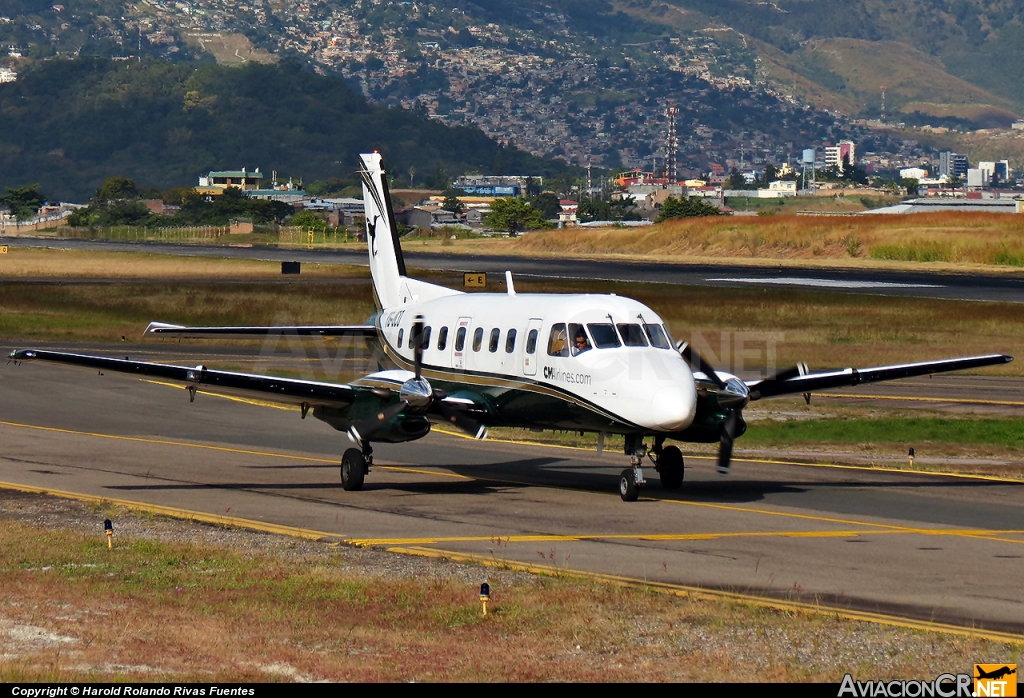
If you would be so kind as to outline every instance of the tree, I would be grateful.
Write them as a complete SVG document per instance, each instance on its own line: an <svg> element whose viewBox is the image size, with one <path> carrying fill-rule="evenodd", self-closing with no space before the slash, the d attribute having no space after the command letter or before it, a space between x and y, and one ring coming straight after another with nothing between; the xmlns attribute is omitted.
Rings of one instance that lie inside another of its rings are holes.
<svg viewBox="0 0 1024 698"><path fill-rule="evenodd" d="M496 230L507 230L510 236L514 237L521 231L548 227L548 224L540 212L521 199L513 198L496 198L491 205L491 213L485 218L485 224Z"/></svg>
<svg viewBox="0 0 1024 698"><path fill-rule="evenodd" d="M746 187L746 180L736 167L732 168L730 176L728 180L728 187L731 189L742 189Z"/></svg>
<svg viewBox="0 0 1024 698"><path fill-rule="evenodd" d="M321 232L327 231L328 226L327 221L308 210L302 210L289 217L286 221L286 225L294 226Z"/></svg>
<svg viewBox="0 0 1024 698"><path fill-rule="evenodd" d="M444 198L441 209L449 211L457 215L462 214L465 210L465 206L459 198L460 195L464 196L467 193L463 190L454 188L447 188L444 193Z"/></svg>
<svg viewBox="0 0 1024 698"><path fill-rule="evenodd" d="M660 222L671 219L722 215L722 211L717 207L704 201L700 198L686 197L678 199L669 195L663 205L655 222Z"/></svg>
<svg viewBox="0 0 1024 698"><path fill-rule="evenodd" d="M124 177L116 176L106 178L96 194L96 201L103 203L111 201L119 201L124 200L137 199L139 196L134 180Z"/></svg>
<svg viewBox="0 0 1024 698"><path fill-rule="evenodd" d="M915 178L902 178L900 181L900 186L904 188L907 195L913 196L918 194L919 180Z"/></svg>
<svg viewBox="0 0 1024 698"><path fill-rule="evenodd" d="M560 199L554 194L550 192L544 192L530 200L530 205L541 213L544 219L550 220L558 218L561 211Z"/></svg>
<svg viewBox="0 0 1024 698"><path fill-rule="evenodd" d="M577 210L577 219L581 222L589 222L597 220L612 220L612 207L608 202L597 199L589 199L583 198L579 203Z"/></svg>
<svg viewBox="0 0 1024 698"><path fill-rule="evenodd" d="M38 184L31 184L18 187L6 187L6 194L0 196L0 203L8 207L17 219L22 220L29 219L35 216L37 212L46 202L46 198L40 193Z"/></svg>

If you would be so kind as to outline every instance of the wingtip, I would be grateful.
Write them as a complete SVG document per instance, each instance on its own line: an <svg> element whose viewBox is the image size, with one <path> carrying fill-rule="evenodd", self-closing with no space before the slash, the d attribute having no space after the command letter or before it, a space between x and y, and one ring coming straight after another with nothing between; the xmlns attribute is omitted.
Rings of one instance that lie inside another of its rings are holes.
<svg viewBox="0 0 1024 698"><path fill-rule="evenodd" d="M180 330L185 329L185 326L155 321L151 321L144 331L144 335L149 334L156 334L163 331Z"/></svg>

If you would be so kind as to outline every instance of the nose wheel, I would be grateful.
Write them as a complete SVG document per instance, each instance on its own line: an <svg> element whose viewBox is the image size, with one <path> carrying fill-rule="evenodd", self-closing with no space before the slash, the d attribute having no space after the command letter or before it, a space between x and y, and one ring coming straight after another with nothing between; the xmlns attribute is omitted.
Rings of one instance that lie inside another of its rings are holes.
<svg viewBox="0 0 1024 698"><path fill-rule="evenodd" d="M632 468L627 468L622 471L620 478L620 483L619 488L620 492L620 496L623 501L629 502L636 501L639 495L639 487L636 476L636 469Z"/></svg>
<svg viewBox="0 0 1024 698"><path fill-rule="evenodd" d="M631 467L622 471L620 478L620 495L623 501L632 502L638 499L640 488L646 485L641 465L647 449L640 435L627 435L625 442L625 453L630 456Z"/></svg>

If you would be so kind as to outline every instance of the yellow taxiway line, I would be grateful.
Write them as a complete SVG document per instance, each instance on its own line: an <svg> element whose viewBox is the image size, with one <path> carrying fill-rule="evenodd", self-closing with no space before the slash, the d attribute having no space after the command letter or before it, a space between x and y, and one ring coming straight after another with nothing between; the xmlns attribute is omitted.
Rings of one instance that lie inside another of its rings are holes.
<svg viewBox="0 0 1024 698"><path fill-rule="evenodd" d="M798 612L903 628L963 636L1003 643L1024 644L1024 635L963 627L950 624L917 620L893 615L848 609L703 588L558 567L414 546L392 546L385 549L390 552L521 571L540 575L570 577L631 588L714 602L730 602L790 612ZM351 539L339 534L224 515L216 515L190 510L129 500L115 499L47 488L0 481L0 488L29 493L47 495L102 505L114 505L174 518L224 525L310 540L353 543Z"/></svg>
<svg viewBox="0 0 1024 698"><path fill-rule="evenodd" d="M408 547L390 547L389 552L428 557L557 577L571 577L643 590L660 592L686 598L723 602L734 602L789 612L798 612L910 629L957 635L1003 643L1024 644L1024 635L1004 632L970 628L943 623L919 620L892 615L813 604L662 582L658 582L593 572L584 572L548 565L521 562L491 557L484 557L430 548Z"/></svg>
<svg viewBox="0 0 1024 698"><path fill-rule="evenodd" d="M639 533L617 534L583 534L561 535L551 534L431 537L362 539L349 537L345 542L360 547L407 545L426 545L457 542L488 542L500 544L547 542L574 542L607 540L666 541L694 541L747 538L842 538L877 535L895 535L959 536L997 540L1007 542L1024 543L1024 539L997 539L989 537L996 535L1024 535L1024 530L950 529L919 529L893 527L886 529L816 530L720 532L651 534Z"/></svg>

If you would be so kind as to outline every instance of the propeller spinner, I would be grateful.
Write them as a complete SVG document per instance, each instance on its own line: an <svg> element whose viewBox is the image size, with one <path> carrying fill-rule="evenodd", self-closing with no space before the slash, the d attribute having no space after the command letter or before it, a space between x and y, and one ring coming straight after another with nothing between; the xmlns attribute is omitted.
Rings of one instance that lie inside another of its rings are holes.
<svg viewBox="0 0 1024 698"><path fill-rule="evenodd" d="M404 412L420 413L431 412L438 414L457 428L478 439L486 438L487 432L484 424L455 407L444 402L445 395L442 391L434 390L427 379L422 376L422 359L424 347L424 329L423 316L418 314L411 329L411 344L414 350L414 377L404 382L399 390L399 401L380 410L373 418L354 423L349 428L349 436L357 443L370 439L374 433L390 420Z"/></svg>

